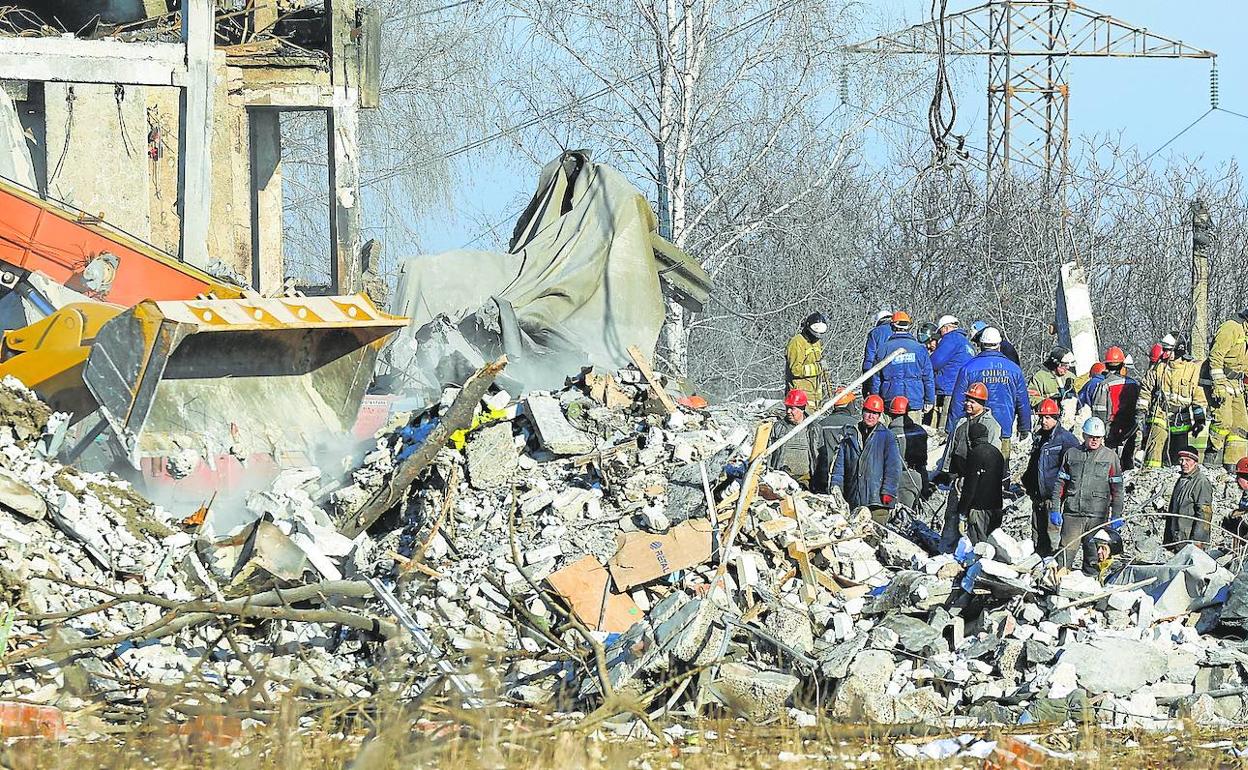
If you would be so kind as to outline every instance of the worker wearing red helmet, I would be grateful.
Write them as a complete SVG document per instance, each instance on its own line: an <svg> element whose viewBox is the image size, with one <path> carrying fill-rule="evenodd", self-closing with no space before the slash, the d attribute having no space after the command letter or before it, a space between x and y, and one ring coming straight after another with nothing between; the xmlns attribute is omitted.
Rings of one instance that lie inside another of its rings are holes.
<svg viewBox="0 0 1248 770"><path fill-rule="evenodd" d="M819 423L811 428L812 433L817 431L818 437L810 439L815 443L815 464L811 479L811 490L825 495L830 489L830 478L840 445L845 435L859 420L852 408L857 398L857 392L836 387L832 389L834 393L842 393L834 402L832 409L819 418Z"/></svg>
<svg viewBox="0 0 1248 770"><path fill-rule="evenodd" d="M1134 465L1134 455L1138 431L1137 419L1140 384L1128 374L1127 356L1120 347L1112 346L1105 353L1106 377L1098 386L1092 397L1092 415L1101 419L1108 428L1104 444L1118 453L1123 471L1130 470Z"/></svg>
<svg viewBox="0 0 1248 770"><path fill-rule="evenodd" d="M847 430L840 444L830 480L830 485L839 489L851 509L869 507L873 519L881 523L887 521L890 511L896 504L903 463L896 441L882 421L885 404L880 396L873 394L864 400L862 419L856 426Z"/></svg>
<svg viewBox="0 0 1248 770"><path fill-rule="evenodd" d="M969 430L972 425L984 425L986 441L999 448L1001 444L1001 427L988 404L989 390L983 383L974 382L961 395L963 415L955 424L943 458L937 469L934 481L938 484L949 487L941 541L942 549L948 552L953 551L960 536L959 498L963 482L962 473L971 449Z"/></svg>
<svg viewBox="0 0 1248 770"><path fill-rule="evenodd" d="M905 467L899 492L899 500L903 506L916 511L918 500L927 492L927 447L928 435L926 431L912 416L909 409L909 400L904 396L895 396L888 404L888 424L898 443Z"/></svg>
<svg viewBox="0 0 1248 770"><path fill-rule="evenodd" d="M1046 399L1037 406L1038 426L1033 438L1032 450L1027 467L1022 476L1022 484L1032 502L1032 528L1035 551L1041 556L1050 556L1054 553L1053 542L1048 512L1062 457L1066 450L1080 445L1080 440L1060 423L1062 409L1053 399Z"/></svg>
<svg viewBox="0 0 1248 770"><path fill-rule="evenodd" d="M809 486L815 462L815 453L812 448L812 443L817 437L817 431L803 430L798 432L774 453L771 460L772 467L777 470L782 470L804 486ZM789 391L784 399L785 415L773 425L772 432L773 440L789 432L792 428L808 420L807 410L810 399L805 391L794 388Z"/></svg>

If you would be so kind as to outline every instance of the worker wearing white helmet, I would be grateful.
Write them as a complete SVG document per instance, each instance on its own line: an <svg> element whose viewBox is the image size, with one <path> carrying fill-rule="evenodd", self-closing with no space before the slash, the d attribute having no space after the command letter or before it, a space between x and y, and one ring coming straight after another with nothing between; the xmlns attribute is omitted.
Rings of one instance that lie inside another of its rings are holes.
<svg viewBox="0 0 1248 770"><path fill-rule="evenodd" d="M879 349L893 332L892 321L894 313L886 308L882 308L875 314L875 325L868 334L864 347L864 354L861 371L865 372L874 365L878 357ZM864 387L864 397L870 394L869 382Z"/></svg>
<svg viewBox="0 0 1248 770"><path fill-rule="evenodd" d="M959 372L966 363L974 357L975 351L964 330L959 327L959 319L952 315L947 314L940 317L937 323L940 337L936 347L930 356L936 387L936 416L935 425L940 426L949 421L949 408Z"/></svg>
<svg viewBox="0 0 1248 770"><path fill-rule="evenodd" d="M1097 562L1093 537L1096 531L1106 525L1115 531L1122 526L1123 500L1123 474L1117 453L1105 446L1106 423L1098 417L1091 417L1083 423L1084 444L1068 449L1063 455L1053 495L1049 502L1049 518L1052 525L1061 528L1058 563L1068 569L1074 567L1075 549L1080 548L1083 556L1082 569L1085 574L1096 576Z"/></svg>

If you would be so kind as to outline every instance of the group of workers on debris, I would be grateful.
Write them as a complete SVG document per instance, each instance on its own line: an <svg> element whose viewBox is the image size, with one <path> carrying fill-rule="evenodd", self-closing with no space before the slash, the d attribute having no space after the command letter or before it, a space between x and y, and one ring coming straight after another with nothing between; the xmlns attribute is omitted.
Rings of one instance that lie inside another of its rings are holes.
<svg viewBox="0 0 1248 770"><path fill-rule="evenodd" d="M1209 543L1213 519L1213 484L1200 466L1232 473L1242 493L1239 506L1222 524L1239 535L1248 536L1248 312L1248 307L1219 326L1206 361L1195 361L1184 338L1170 333L1153 346L1144 377L1132 377L1133 360L1118 346L1110 346L1084 377L1077 377L1073 352L1056 347L1030 379L1023 373L1017 350L997 327L976 320L967 332L955 316L945 315L916 329L908 312L881 310L864 344L862 406L856 414L857 392L831 388L824 365L822 339L829 332L826 316L812 312L786 346L784 432L833 400L814 424L783 445L774 464L817 493L838 489L852 509L864 507L882 524L898 505L915 512L936 487L948 492L940 547L951 552L962 536L977 544L1002 524L1006 498L1024 492L1031 498L1033 539L1037 553L1070 570L1081 553L1083 572L1104 577L1105 567L1121 549L1125 474L1134 467L1138 446L1148 469L1177 463L1181 474L1172 492L1164 536L1167 547ZM1019 487L1010 479L1010 454L1031 436L1031 452ZM947 434L943 455L929 472L928 438L941 429ZM1204 458L1189 440L1204 428L1210 419Z"/></svg>

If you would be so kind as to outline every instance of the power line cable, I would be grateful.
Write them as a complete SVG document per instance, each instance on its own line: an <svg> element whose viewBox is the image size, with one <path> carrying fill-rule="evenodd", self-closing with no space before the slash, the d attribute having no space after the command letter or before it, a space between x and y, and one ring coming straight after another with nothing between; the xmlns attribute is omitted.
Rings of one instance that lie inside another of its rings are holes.
<svg viewBox="0 0 1248 770"><path fill-rule="evenodd" d="M583 104L596 100L620 87L649 76L659 71L659 66L655 65L631 76L623 77L569 103L546 111L533 117L486 135L473 141L452 149L412 169L417 170L457 156L507 137L574 109ZM711 44L718 44L773 18L806 0L787 0L773 8L758 14L711 38Z"/></svg>
<svg viewBox="0 0 1248 770"><path fill-rule="evenodd" d="M456 8L470 3L481 4L482 0L459 0L459 1L397 17L390 17L383 19L383 23L400 23L420 18Z"/></svg>
<svg viewBox="0 0 1248 770"><path fill-rule="evenodd" d="M1209 109L1194 120L1133 166L1122 174L1118 179L1119 183L1133 172L1144 165L1159 153L1202 121L1218 108L1210 107Z"/></svg>

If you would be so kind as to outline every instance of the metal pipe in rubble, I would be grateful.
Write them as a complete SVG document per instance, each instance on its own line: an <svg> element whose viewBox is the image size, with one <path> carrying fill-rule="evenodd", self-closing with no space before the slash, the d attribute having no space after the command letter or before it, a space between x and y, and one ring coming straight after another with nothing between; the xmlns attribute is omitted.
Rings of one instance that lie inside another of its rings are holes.
<svg viewBox="0 0 1248 770"><path fill-rule="evenodd" d="M721 580L726 570L728 552L734 543L744 520L745 509L750 501L746 492L760 473L763 464L769 456L800 432L807 429L818 421L824 414L835 406L836 401L846 394L855 390L880 371L902 353L902 349L898 348L825 401L823 406L771 444L751 462L743 479L742 489L729 534L720 550L721 562L712 585L713 586Z"/></svg>

